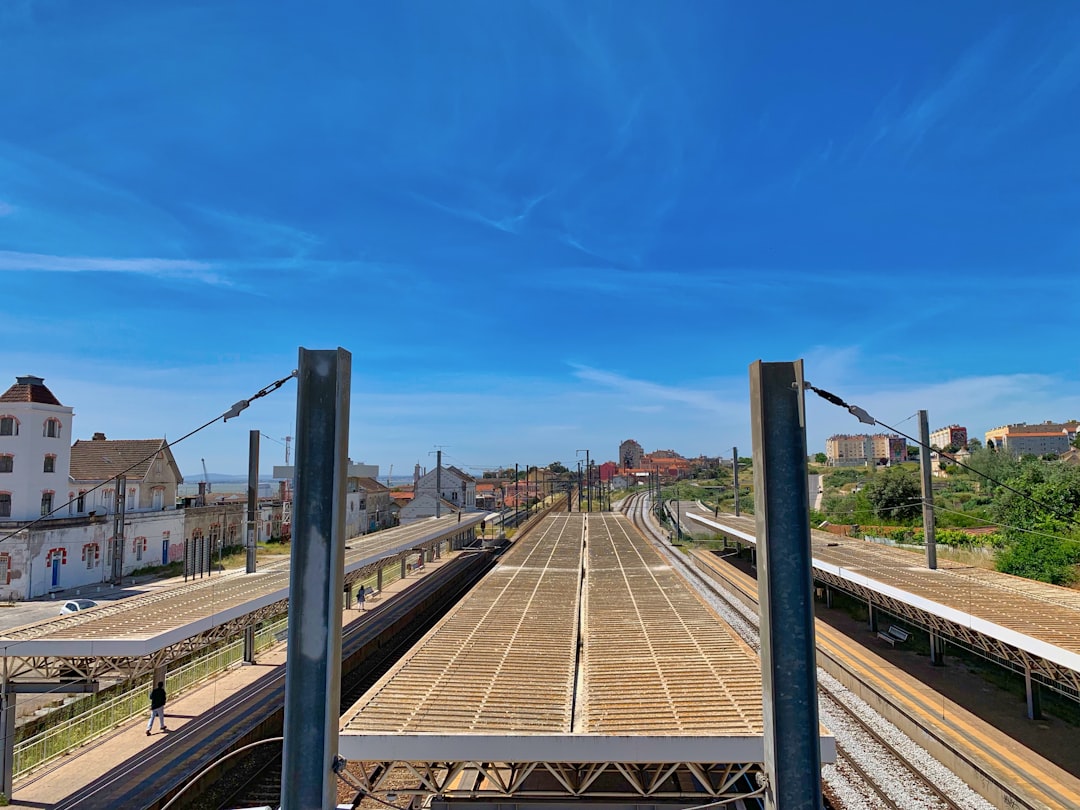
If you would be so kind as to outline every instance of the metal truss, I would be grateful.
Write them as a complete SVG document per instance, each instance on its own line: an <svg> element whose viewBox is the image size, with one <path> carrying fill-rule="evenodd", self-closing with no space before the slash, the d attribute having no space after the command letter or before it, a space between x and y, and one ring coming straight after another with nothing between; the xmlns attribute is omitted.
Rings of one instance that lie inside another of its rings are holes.
<svg viewBox="0 0 1080 810"><path fill-rule="evenodd" d="M835 589L849 594L866 603L971 650L978 654L1021 673L1030 672L1032 677L1052 689L1075 700L1080 699L1080 673L1010 645L958 623L938 616L835 575L815 569L814 574L815 579Z"/></svg>
<svg viewBox="0 0 1080 810"><path fill-rule="evenodd" d="M703 798L717 804L764 796L761 763L630 763L608 762L585 763L535 762L428 762L382 761L363 771L359 786L362 791L379 796L392 793L414 797L414 807L420 797L435 797L445 799L565 799L569 798L608 799L682 799L699 803ZM416 787L401 789L402 769Z"/></svg>
<svg viewBox="0 0 1080 810"><path fill-rule="evenodd" d="M286 612L289 600L284 599L223 623L144 656L87 656L79 657L53 656L5 657L8 678L29 677L46 679L95 680L104 678L127 679L139 677L219 643L232 640L241 635L249 627L255 627Z"/></svg>

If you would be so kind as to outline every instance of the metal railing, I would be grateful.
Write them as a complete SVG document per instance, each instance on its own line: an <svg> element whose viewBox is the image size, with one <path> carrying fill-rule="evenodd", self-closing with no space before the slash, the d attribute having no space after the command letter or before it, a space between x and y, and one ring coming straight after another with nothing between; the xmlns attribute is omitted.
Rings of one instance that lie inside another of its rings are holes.
<svg viewBox="0 0 1080 810"><path fill-rule="evenodd" d="M148 710L146 688L152 679L148 676L133 683L128 690L16 743L14 751L14 778L19 778L63 755L70 750L107 733ZM171 672L166 676L166 690L171 694L180 694L243 659L243 640L241 636L219 648L209 651ZM277 635L287 629L288 619L284 617L265 624L256 631L255 642L256 652L277 643Z"/></svg>
<svg viewBox="0 0 1080 810"><path fill-rule="evenodd" d="M109 732L148 710L147 689L152 677L146 676L134 682L122 693L99 703L72 717L59 722L17 743L14 752L14 779L21 778L69 751ZM166 690L170 695L180 694L241 661L243 657L243 637L239 636L221 647L207 651L166 675ZM257 652L282 641L288 625L288 616L264 624L255 631L255 648ZM382 586L385 587L401 578L400 563L383 566ZM361 585L374 591L379 583L376 571L353 586L354 590Z"/></svg>

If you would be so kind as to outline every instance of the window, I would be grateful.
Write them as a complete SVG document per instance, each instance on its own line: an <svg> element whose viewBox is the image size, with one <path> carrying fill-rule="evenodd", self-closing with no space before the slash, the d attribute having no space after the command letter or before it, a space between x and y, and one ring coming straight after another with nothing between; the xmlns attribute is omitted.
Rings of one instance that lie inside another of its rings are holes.
<svg viewBox="0 0 1080 810"><path fill-rule="evenodd" d="M11 436L18 435L18 422L13 416L4 416L0 418L0 436Z"/></svg>
<svg viewBox="0 0 1080 810"><path fill-rule="evenodd" d="M55 456L51 455L47 455L44 459L44 463L43 470L44 473L55 473Z"/></svg>
<svg viewBox="0 0 1080 810"><path fill-rule="evenodd" d="M56 419L47 419L44 425L43 436L51 438L56 438L60 436L60 422Z"/></svg>
<svg viewBox="0 0 1080 810"><path fill-rule="evenodd" d="M11 517L11 495L8 493L0 493L0 517Z"/></svg>
<svg viewBox="0 0 1080 810"><path fill-rule="evenodd" d="M9 455L0 455L0 473L9 473L13 472L13 456Z"/></svg>
<svg viewBox="0 0 1080 810"><path fill-rule="evenodd" d="M127 496L127 500L125 508L127 510L134 510L136 505L135 498L136 494L136 490L132 488L128 490Z"/></svg>
<svg viewBox="0 0 1080 810"><path fill-rule="evenodd" d="M84 491L80 491L77 498L76 507L76 512L81 513L85 511L85 497L86 493Z"/></svg>
<svg viewBox="0 0 1080 810"><path fill-rule="evenodd" d="M53 492L46 492L42 494L41 505L41 515L43 516L47 515L52 511L53 499Z"/></svg>
<svg viewBox="0 0 1080 810"><path fill-rule="evenodd" d="M10 554L6 553L0 553L0 584L10 584Z"/></svg>

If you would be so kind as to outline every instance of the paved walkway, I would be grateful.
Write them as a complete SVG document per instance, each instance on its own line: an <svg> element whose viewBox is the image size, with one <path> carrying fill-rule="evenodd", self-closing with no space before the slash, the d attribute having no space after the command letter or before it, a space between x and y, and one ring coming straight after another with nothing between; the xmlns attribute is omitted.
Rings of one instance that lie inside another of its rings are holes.
<svg viewBox="0 0 1080 810"><path fill-rule="evenodd" d="M107 735L88 744L23 779L16 781L10 806L17 808L48 808L114 770L117 766L137 759L137 754L154 746L170 745L170 738L213 711L232 695L285 664L286 646L284 642L259 653L257 664L235 666L202 686L171 698L166 707L167 732L161 732L156 722L151 737L145 733L149 712L149 700L146 712ZM381 600L385 601L405 590L421 578L414 571L405 580L397 580L384 587ZM440 559L425 564L424 574L430 573L456 557L456 553L444 554ZM343 611L343 628L360 619L363 614L354 604L354 609Z"/></svg>

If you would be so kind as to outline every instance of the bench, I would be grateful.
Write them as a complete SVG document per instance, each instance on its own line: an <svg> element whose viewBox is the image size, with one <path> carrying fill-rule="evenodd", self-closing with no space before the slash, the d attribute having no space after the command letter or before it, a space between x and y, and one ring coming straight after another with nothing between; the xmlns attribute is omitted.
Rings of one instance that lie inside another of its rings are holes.
<svg viewBox="0 0 1080 810"><path fill-rule="evenodd" d="M898 642L906 642L910 636L909 632L899 627L893 625L888 628L888 634L894 637Z"/></svg>
<svg viewBox="0 0 1080 810"><path fill-rule="evenodd" d="M887 631L878 632L877 637L889 643L892 647L898 642L906 642L910 636L909 632L892 624Z"/></svg>

